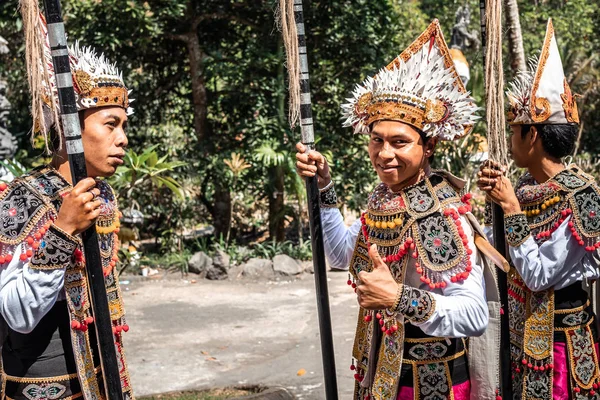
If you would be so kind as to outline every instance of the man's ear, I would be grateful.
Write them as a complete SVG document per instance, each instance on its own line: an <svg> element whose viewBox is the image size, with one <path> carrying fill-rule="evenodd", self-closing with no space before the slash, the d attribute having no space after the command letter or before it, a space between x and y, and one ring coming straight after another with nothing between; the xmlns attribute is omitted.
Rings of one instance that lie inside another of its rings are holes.
<svg viewBox="0 0 600 400"><path fill-rule="evenodd" d="M529 136L530 134L529 141L529 142L532 147L539 138L539 132L538 132L536 127L532 125L528 134Z"/></svg>
<svg viewBox="0 0 600 400"><path fill-rule="evenodd" d="M432 156L434 154L435 148L438 142L438 138L436 137L429 139L425 146L425 156L428 158Z"/></svg>

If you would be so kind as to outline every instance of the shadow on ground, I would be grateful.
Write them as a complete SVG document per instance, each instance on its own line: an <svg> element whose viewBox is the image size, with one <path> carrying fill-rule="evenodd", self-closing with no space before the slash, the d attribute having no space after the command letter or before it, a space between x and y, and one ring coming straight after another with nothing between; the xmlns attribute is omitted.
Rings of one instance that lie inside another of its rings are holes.
<svg viewBox="0 0 600 400"><path fill-rule="evenodd" d="M179 280L139 282L123 286L128 323L131 328L125 337L127 358L130 368L132 383L137 396L177 391L256 385L285 387L299 399L320 400L324 398L324 388L313 276L307 275L298 280L274 282L202 281L195 283ZM330 273L329 287L332 312L338 383L340 398L350 398L354 380L349 369L353 336L356 324L357 306L354 293L346 286L346 276L342 273Z"/></svg>

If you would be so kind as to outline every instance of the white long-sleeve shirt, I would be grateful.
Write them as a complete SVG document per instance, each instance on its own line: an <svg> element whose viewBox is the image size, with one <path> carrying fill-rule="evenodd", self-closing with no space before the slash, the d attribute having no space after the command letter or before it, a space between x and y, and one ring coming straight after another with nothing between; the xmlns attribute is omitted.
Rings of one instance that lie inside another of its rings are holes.
<svg viewBox="0 0 600 400"><path fill-rule="evenodd" d="M426 322L415 324L421 328L425 334L438 337L460 337L479 336L486 330L489 314L485 296L485 290L483 276L483 265L481 257L474 244L473 232L467 219L461 215L461 221L464 232L469 242L469 248L474 249L471 256L472 268L469 278L462 282L451 283L448 275L446 288L432 290L426 285L420 281L420 276L414 267L415 259L410 259L404 283L410 286L430 292L436 301L435 311ZM336 208L322 208L321 213L323 230L325 253L331 267L335 269L348 269L360 228L361 221L357 221L349 227L345 225L340 211Z"/></svg>
<svg viewBox="0 0 600 400"><path fill-rule="evenodd" d="M592 253L588 252L576 242L568 226L570 215L552 234L548 240L538 245L532 235L520 245L516 247L509 246L509 252L511 260L527 287L533 291L540 291L552 288L558 290L569 286L585 279L600 279L600 271ZM493 242L493 233L491 227L486 227L485 230L489 240Z"/></svg>
<svg viewBox="0 0 600 400"><path fill-rule="evenodd" d="M15 246L13 257L10 263L0 269L0 312L8 327L17 332L26 334L31 332L39 322L54 305L56 301L65 299L64 288L64 280L67 264L65 268L43 269L29 268L30 258L23 262L20 258L24 246Z"/></svg>

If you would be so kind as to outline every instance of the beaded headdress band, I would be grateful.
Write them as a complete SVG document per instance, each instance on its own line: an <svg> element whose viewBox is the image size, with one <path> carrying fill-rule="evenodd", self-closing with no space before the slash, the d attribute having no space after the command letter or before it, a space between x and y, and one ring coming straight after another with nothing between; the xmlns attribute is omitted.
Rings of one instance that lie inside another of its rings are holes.
<svg viewBox="0 0 600 400"><path fill-rule="evenodd" d="M371 124L376 121L387 120L403 122L424 131L428 137L438 137L443 140L453 140L469 133L478 118L475 114L478 108L464 86L458 74L440 28L438 20L434 20L426 30L405 50L391 63L374 77L370 77L354 89L353 96L342 108L345 120L344 126L353 127L354 133L369 133Z"/></svg>
<svg viewBox="0 0 600 400"><path fill-rule="evenodd" d="M130 91L126 88L121 73L114 63L109 62L103 54L98 55L95 50L90 47L83 47L76 41L74 45L68 47L68 51L76 101L78 111L106 106L116 106L124 108L129 116L134 112L128 105L134 100L129 98ZM43 57L39 62L46 64L39 67L43 74L47 74L47 78L41 82L41 86L44 115L43 127L38 117L34 122L34 133L41 131L45 133L57 122L58 115L54 109L58 104L58 94L46 22L42 14L40 16L39 33L42 37Z"/></svg>

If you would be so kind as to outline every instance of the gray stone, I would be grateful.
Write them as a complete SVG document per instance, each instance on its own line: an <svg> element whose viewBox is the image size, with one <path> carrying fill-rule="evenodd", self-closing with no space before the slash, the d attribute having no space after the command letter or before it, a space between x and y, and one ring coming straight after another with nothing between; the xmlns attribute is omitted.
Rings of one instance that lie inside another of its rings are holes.
<svg viewBox="0 0 600 400"><path fill-rule="evenodd" d="M303 269L305 273L314 274L314 266L313 261L303 261L302 263Z"/></svg>
<svg viewBox="0 0 600 400"><path fill-rule="evenodd" d="M242 264L238 265L232 266L230 270L228 270L228 277L233 280L234 279L239 279L243 277L243 275L245 264Z"/></svg>
<svg viewBox="0 0 600 400"><path fill-rule="evenodd" d="M251 258L243 267L242 274L244 277L259 278L264 278L271 279L274 275L273 266L273 262L267 259Z"/></svg>
<svg viewBox="0 0 600 400"><path fill-rule="evenodd" d="M292 258L284 254L279 254L281 255L276 255L273 259L273 268L276 273L287 276L291 276L301 274L304 270L303 266L299 261Z"/></svg>
<svg viewBox="0 0 600 400"><path fill-rule="evenodd" d="M220 265L214 265L213 263L213 266L207 270L206 277L206 279L213 280L223 280L228 278L228 270L224 267Z"/></svg>
<svg viewBox="0 0 600 400"><path fill-rule="evenodd" d="M209 256L203 252L196 252L191 258L188 263L188 268L189 272L197 274L201 274L206 273L210 269L211 269L213 264L213 260Z"/></svg>
<svg viewBox="0 0 600 400"><path fill-rule="evenodd" d="M226 270L230 269L231 263L231 259L229 255L225 252L221 250L218 250L213 257L213 265L216 267L221 267Z"/></svg>

